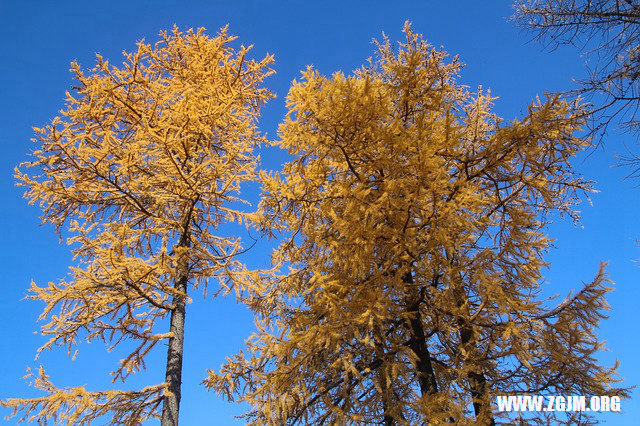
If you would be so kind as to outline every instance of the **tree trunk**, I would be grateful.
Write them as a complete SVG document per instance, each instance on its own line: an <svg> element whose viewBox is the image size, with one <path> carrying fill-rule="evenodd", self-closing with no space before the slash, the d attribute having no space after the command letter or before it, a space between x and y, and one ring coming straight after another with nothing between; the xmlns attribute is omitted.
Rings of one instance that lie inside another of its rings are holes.
<svg viewBox="0 0 640 426"><path fill-rule="evenodd" d="M375 345L376 360L379 361L380 365L377 369L377 378L381 391L381 397L383 408L383 424L386 426L395 426L395 421L391 412L394 408L392 394L393 396L392 384L390 380L387 366L383 334L379 327L374 325L373 334L373 338Z"/></svg>
<svg viewBox="0 0 640 426"><path fill-rule="evenodd" d="M474 412L476 419L479 424L494 426L495 421L491 411L490 400L490 394L486 378L481 368L477 368L468 372L467 377L473 402ZM459 333L461 345L466 351L467 355L465 360L465 364L469 364L469 358L473 357L478 351L476 346L475 335L472 326L466 318L467 312L463 312L458 317L457 322L460 328ZM459 309L467 310L468 308L465 301L466 297L462 289L458 288L453 290L456 298L456 304Z"/></svg>
<svg viewBox="0 0 640 426"><path fill-rule="evenodd" d="M385 426L394 426L395 422L394 418L391 414L393 407L393 398L391 398L392 393L392 389L390 389L390 383L388 383L388 373L386 370L384 362L381 369L379 372L379 384L381 388L382 392L383 412L383 421Z"/></svg>
<svg viewBox="0 0 640 426"><path fill-rule="evenodd" d="M409 346L417 358L413 367L416 369L422 397L433 394L438 393L438 387L430 356L429 350L427 345L425 332L420 315L420 295L418 290L411 286L410 294L407 298L407 312L410 313L408 322L411 338L410 336ZM414 281L410 272L403 277L403 281L408 284L413 285Z"/></svg>
<svg viewBox="0 0 640 426"><path fill-rule="evenodd" d="M166 367L166 381L169 393L164 397L161 421L161 426L177 426L179 417L179 408L181 396L182 370L186 304L186 299L188 276L188 259L183 253L178 262L178 271L177 280L175 284L175 289L182 294L176 294L173 298L173 303L174 307L171 313L170 320L170 329L172 336L169 340ZM189 235L185 231L177 247L190 247Z"/></svg>

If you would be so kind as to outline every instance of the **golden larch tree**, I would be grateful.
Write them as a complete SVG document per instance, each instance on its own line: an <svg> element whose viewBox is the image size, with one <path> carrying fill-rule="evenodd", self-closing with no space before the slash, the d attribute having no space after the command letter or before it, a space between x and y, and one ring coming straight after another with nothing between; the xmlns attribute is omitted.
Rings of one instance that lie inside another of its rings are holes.
<svg viewBox="0 0 640 426"><path fill-rule="evenodd" d="M524 118L504 124L491 110L493 97L480 91L472 93L455 81L460 65L457 59L447 62L447 53L433 48L406 25L406 39L396 52L387 39L377 45L377 58L350 76L339 73L327 78L309 67L292 87L287 100L289 112L275 145L287 149L293 158L280 174L264 174L264 197L260 206L264 229L289 235L274 253L275 262L291 269L256 284L247 302L259 317L259 330L248 342L248 350L232 358L217 372L211 371L205 384L220 393L251 405L246 420L256 424L494 424L499 415L492 407L496 394L547 393L566 395L626 394L624 389L615 389L615 368L601 367L594 356L602 344L594 332L606 308L607 279L602 266L594 280L553 308L540 299L544 255L551 241L544 231L550 213L559 212L577 218L575 206L592 185L573 172L569 160L589 142L574 135L583 123L581 107L556 97L533 103ZM573 413L527 413L531 422L574 422Z"/></svg>
<svg viewBox="0 0 640 426"><path fill-rule="evenodd" d="M19 185L26 188L25 197L43 208L42 221L68 233L75 260L67 279L41 287L32 283L30 297L44 302L42 334L50 338L37 352L59 346L68 347L69 353L82 341L103 340L111 349L125 342L134 342L133 349L112 373L114 383L145 367L144 358L159 342L168 341L165 382L136 391L111 390L96 392L78 388L57 388L41 368L33 383L47 395L31 399L10 399L1 403L29 421L83 424L110 414L112 423L131 425L160 416L163 425L178 425L186 305L194 289L205 290L209 279L216 279L225 291L247 278L247 272L235 257L241 249L240 238L216 235L216 230L225 223L244 221L245 213L238 209L240 184L254 179L257 159L253 149L263 140L254 124L261 106L272 95L260 85L271 72L272 56L257 61L246 58L251 47L232 48L230 44L235 38L224 28L212 39L202 29L180 32L175 26L172 31L160 33L160 40L153 45L140 41L120 66L113 66L98 54L96 67L84 72L75 61L70 68L77 85L67 94L66 107L48 126L36 130L38 146L32 160L15 169Z"/></svg>

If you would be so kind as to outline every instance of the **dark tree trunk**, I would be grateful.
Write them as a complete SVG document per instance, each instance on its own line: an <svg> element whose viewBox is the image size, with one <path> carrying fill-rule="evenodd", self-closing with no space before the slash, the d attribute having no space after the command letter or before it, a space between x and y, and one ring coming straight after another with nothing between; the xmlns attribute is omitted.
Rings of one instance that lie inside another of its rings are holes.
<svg viewBox="0 0 640 426"><path fill-rule="evenodd" d="M383 424L386 426L392 426L396 424L392 413L394 401L393 394L393 385L389 379L386 359L384 335L380 329L380 328L374 325L373 334L373 338L375 345L376 361L378 361L379 365L377 369L377 378L381 391L381 398L383 407Z"/></svg>
<svg viewBox="0 0 640 426"><path fill-rule="evenodd" d="M494 426L495 420L491 411L489 387L484 374L480 367L467 373L467 378L470 388L476 420L480 424ZM478 352L476 345L475 336L472 326L466 318L467 311L458 317L457 322L460 328L459 333L461 345L466 351L468 355L464 362L468 364L468 359ZM459 309L466 309L465 296L460 288L454 290L457 305Z"/></svg>
<svg viewBox="0 0 640 426"><path fill-rule="evenodd" d="M394 426L395 422L394 417L390 413L392 408L393 400L390 395L392 395L392 391L387 384L387 373L383 363L381 371L379 382L382 390L383 414L383 421L385 426Z"/></svg>
<svg viewBox="0 0 640 426"><path fill-rule="evenodd" d="M169 394L164 397L161 421L161 426L178 426L179 410L181 395L182 371L186 305L186 299L188 276L188 258L182 255L179 261L177 279L175 285L175 289L182 294L176 294L173 298L173 308L170 318L170 331L173 335L169 340L166 367L166 376L165 380L168 385ZM190 247L189 235L185 231L177 247Z"/></svg>
<svg viewBox="0 0 640 426"><path fill-rule="evenodd" d="M407 312L410 314L408 324L411 337L408 345L417 357L414 367L416 369L422 396L438 393L438 387L434 371L432 365L428 348L424 329L420 315L420 308L421 298L418 290L416 288L415 291L411 291L407 301ZM402 280L406 283L412 285L414 281L411 273L407 273Z"/></svg>

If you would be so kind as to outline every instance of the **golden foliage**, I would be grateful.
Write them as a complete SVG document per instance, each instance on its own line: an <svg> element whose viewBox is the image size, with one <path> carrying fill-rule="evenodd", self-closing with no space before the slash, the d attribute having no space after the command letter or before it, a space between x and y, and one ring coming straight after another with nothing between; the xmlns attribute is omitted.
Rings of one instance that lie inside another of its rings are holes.
<svg viewBox="0 0 640 426"><path fill-rule="evenodd" d="M271 72L272 56L256 61L246 58L250 47L231 48L233 39L224 27L214 39L205 35L203 29L181 32L175 27L171 32L162 32L156 45L139 42L135 51L125 54L122 66L114 66L97 54L97 65L86 73L75 61L70 67L77 85L67 95L66 108L45 128L35 129L39 146L32 159L15 170L19 185L27 189L25 197L43 208L42 222L55 225L58 231L66 225L76 262L67 279L41 287L32 283L30 298L45 302L42 333L50 338L38 351L64 345L70 351L82 340L101 339L112 348L129 339L137 345L112 374L115 382L145 367L144 358L157 343L175 335L157 330L157 323L187 298L186 289L175 284L182 280L195 287L206 287L209 278L217 278L226 292L246 275L234 256L241 249L239 238L218 236L215 229L227 222L242 222L245 214L236 208L240 183L254 179L257 157L252 151L263 139L254 126L260 107L272 95L259 85ZM1 403L18 411L25 409L31 420L52 420L67 423L85 422L113 411L113 423L134 424L157 415L158 402L166 383L137 392L87 392L81 388L58 390L42 372L35 385L49 394L37 399L11 399Z"/></svg>
<svg viewBox="0 0 640 426"><path fill-rule="evenodd" d="M88 392L82 387L67 389L59 389L50 382L42 367L40 367L38 376L31 385L48 393L47 397L29 399L29 400L10 398L3 405L10 406L14 408L13 416L17 415L20 410L25 410L23 420L30 422L37 421L41 423L43 419L50 419L55 423L62 424L85 425L105 415L112 414L112 424L133 425L140 424L143 420L154 416L163 399L165 389L164 385L149 386L139 391L120 391ZM41 412L48 412L48 416L43 416Z"/></svg>
<svg viewBox="0 0 640 426"><path fill-rule="evenodd" d="M496 420L490 406L496 393L625 394L625 389L613 389L615 369L598 366L593 354L602 346L594 331L605 310L606 279L602 266L595 280L573 297L549 311L538 297L549 239L545 233L546 217L555 211L578 218L575 208L582 194L592 191L591 184L573 173L569 160L589 142L574 135L583 123L583 108L555 96L532 103L525 117L507 124L490 111L493 99L489 93L472 93L455 81L460 65L456 57L448 63L446 53L431 47L407 26L406 39L395 52L387 38L377 45L377 59L348 77L339 72L328 78L309 67L300 82L294 82L287 99L289 114L280 128L280 140L275 143L293 155L281 174L263 174L264 192L261 207L263 228L290 234L274 254L274 261L291 270L256 286L247 301L260 318L259 330L248 342L247 352L234 356L216 373L211 370L205 384L218 392L251 405L247 420L259 424L435 424L444 422L490 424Z"/></svg>

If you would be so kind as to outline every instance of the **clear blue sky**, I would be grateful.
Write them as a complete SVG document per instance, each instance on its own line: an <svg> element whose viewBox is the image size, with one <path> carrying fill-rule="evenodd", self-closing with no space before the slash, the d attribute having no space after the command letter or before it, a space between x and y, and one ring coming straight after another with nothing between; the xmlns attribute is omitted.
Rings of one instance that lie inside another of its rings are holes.
<svg viewBox="0 0 640 426"><path fill-rule="evenodd" d="M137 39L155 40L158 32L176 24L182 29L205 26L211 36L226 23L243 44L255 44L255 54L274 53L277 74L266 83L279 96L265 107L260 127L272 137L285 111L284 100L289 84L310 63L324 73L349 72L362 64L374 51L370 41L384 32L396 40L406 19L433 44L459 56L465 64L460 81L474 88L481 85L497 96L496 111L507 120L521 115L535 96L571 87L571 79L584 75L583 59L573 48L546 52L507 20L512 12L510 1L482 2L470 0L452 2L418 1L308 1L286 2L262 1L149 1L57 2L0 0L0 146L0 194L2 202L0 217L0 283L0 325L3 337L0 353L0 399L40 395L21 379L27 366L45 365L55 384L62 386L84 385L95 391L111 387L107 373L117 364L118 354L108 354L101 344L82 345L77 360L71 363L63 349L45 353L37 362L32 359L43 338L35 334L41 304L22 300L32 279L41 285L64 276L70 263L69 246L60 243L50 226L39 226L39 210L21 199L22 190L13 187L13 169L33 147L31 126L42 126L62 109L65 90L70 87L69 62L76 59L85 69L93 65L95 52L119 64L121 50L132 50ZM550 227L551 236L556 238L556 248L548 255L552 265L546 277L545 295L564 294L595 276L600 260L609 261L609 271L616 288L608 299L612 309L600 332L610 351L601 357L608 364L619 358L626 386L640 382L638 311L640 268L639 219L640 182L623 179L628 170L613 167L616 153L624 153L624 144L634 145L628 136L611 133L605 140L605 147L575 161L575 167L595 182L601 192L593 196L593 207L583 203L582 229L565 220ZM252 315L230 299L211 301L198 297L188 306L181 422L185 425L225 425L242 424L232 417L243 412L241 407L222 400L199 384L208 368L217 368L227 355L237 352L253 328ZM149 358L148 371L127 382L126 389L162 382L165 351L157 351ZM624 416L601 415L608 424L638 424L640 404L628 399L622 403ZM284 158L280 152L263 152L263 168L275 169ZM269 256L264 244L247 259L251 267L262 265Z"/></svg>

